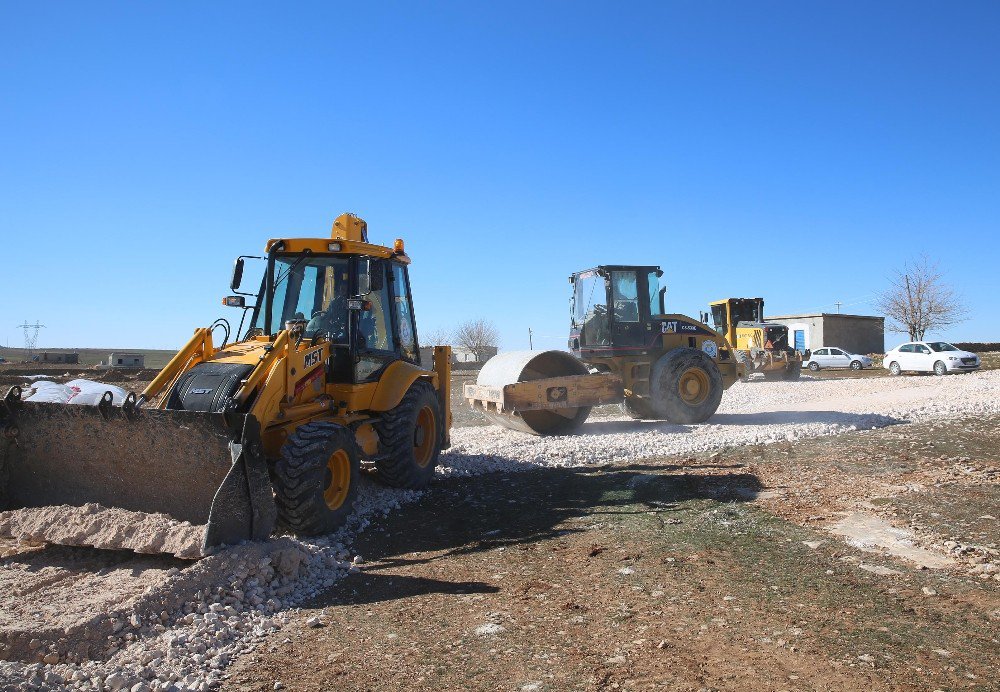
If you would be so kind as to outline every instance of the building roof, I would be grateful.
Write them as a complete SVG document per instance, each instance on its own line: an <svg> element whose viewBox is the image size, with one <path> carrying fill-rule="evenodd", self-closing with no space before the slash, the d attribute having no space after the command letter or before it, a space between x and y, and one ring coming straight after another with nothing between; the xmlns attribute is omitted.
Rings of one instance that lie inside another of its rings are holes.
<svg viewBox="0 0 1000 692"><path fill-rule="evenodd" d="M817 317L826 318L846 318L884 321L884 316L861 315L838 313L805 313L807 314L787 315L767 316L765 321L778 320L800 319Z"/></svg>

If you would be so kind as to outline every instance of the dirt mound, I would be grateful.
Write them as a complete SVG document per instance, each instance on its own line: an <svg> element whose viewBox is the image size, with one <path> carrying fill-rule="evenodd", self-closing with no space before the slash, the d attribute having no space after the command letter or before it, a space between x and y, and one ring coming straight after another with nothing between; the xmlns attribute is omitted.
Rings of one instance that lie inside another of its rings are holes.
<svg viewBox="0 0 1000 692"><path fill-rule="evenodd" d="M118 508L108 508L94 503L78 507L64 505L22 509L0 512L0 536L27 542L41 542L75 546L86 546L116 550L130 550L137 553L154 554L167 553L183 559L197 559L204 555L202 548L205 527L184 522L179 522L164 514L135 512Z"/></svg>

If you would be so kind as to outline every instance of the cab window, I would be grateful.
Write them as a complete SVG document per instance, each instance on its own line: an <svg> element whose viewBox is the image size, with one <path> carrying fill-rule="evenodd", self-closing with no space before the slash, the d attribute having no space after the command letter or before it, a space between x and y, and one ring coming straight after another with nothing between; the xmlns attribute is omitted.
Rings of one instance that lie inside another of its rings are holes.
<svg viewBox="0 0 1000 692"><path fill-rule="evenodd" d="M579 274L575 283L573 311L573 324L581 329L581 343L588 346L601 345L608 345L610 329L607 311L607 302L604 278L594 271Z"/></svg>
<svg viewBox="0 0 1000 692"><path fill-rule="evenodd" d="M391 271L395 317L398 328L399 341L402 357L415 363L420 363L414 317L412 313L406 268L401 264L393 262Z"/></svg>
<svg viewBox="0 0 1000 692"><path fill-rule="evenodd" d="M613 291L614 317L616 321L621 322L637 323L639 319L639 307L637 281L635 272L613 271L611 274Z"/></svg>
<svg viewBox="0 0 1000 692"><path fill-rule="evenodd" d="M362 382L374 378L383 367L396 359L396 345L391 314L392 306L385 262L376 262L371 265L372 285L376 287L364 298L365 304L358 316L358 358L356 366L356 382Z"/></svg>

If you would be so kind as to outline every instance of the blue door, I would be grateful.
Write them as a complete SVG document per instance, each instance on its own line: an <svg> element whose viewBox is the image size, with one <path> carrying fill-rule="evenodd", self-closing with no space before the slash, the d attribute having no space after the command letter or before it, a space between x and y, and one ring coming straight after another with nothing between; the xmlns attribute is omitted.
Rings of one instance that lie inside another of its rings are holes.
<svg viewBox="0 0 1000 692"><path fill-rule="evenodd" d="M804 354L805 350L805 337L804 330L794 330L794 347L797 352Z"/></svg>

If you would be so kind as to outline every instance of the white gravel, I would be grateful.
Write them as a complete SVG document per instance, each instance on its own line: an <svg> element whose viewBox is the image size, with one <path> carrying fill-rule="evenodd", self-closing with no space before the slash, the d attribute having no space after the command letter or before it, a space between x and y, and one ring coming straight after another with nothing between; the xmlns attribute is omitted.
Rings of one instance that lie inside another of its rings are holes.
<svg viewBox="0 0 1000 692"><path fill-rule="evenodd" d="M0 662L0 687L95 690L202 690L217 686L234 658L258 646L284 625L292 608L359 569L350 550L353 537L378 518L420 497L422 493L385 489L363 478L360 497L350 524L334 535L317 540L277 539L265 544L238 547L207 559L225 561L224 578L193 587L180 570L174 587L192 591L182 606L169 613L134 613L108 637L105 659L68 663L57 650L57 642L39 642L38 658L60 663ZM706 425L682 426L612 417L596 418L586 424L580 434L557 438L538 438L499 428L468 428L453 430L453 447L441 457L440 474L474 475L496 471L518 471L544 466L593 465L819 436L913 421L970 414L1000 413L1000 370L947 377L879 378L738 383L726 393L718 414Z"/></svg>

